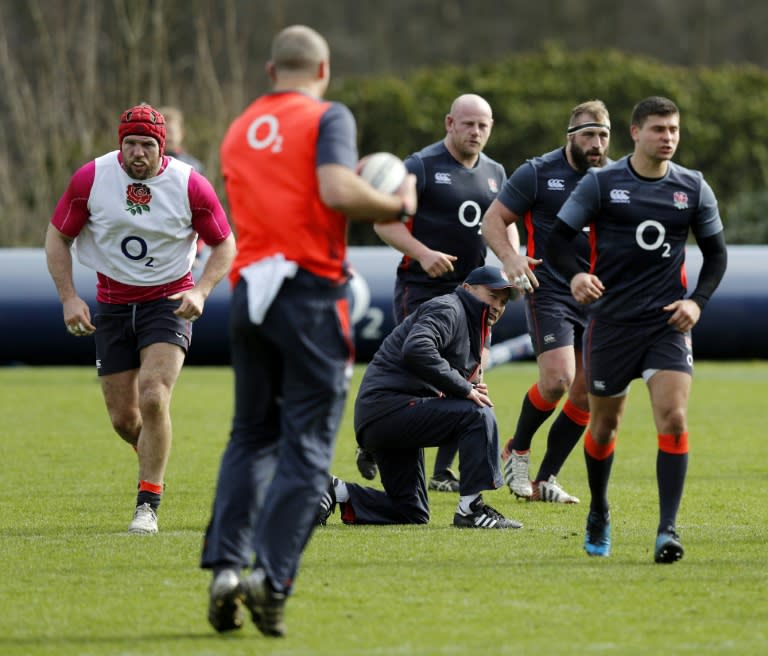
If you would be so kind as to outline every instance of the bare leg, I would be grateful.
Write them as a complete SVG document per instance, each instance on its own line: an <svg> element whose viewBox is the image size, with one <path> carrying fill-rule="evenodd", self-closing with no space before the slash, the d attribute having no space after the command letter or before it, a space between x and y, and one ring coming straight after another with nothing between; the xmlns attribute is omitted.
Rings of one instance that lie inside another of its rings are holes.
<svg viewBox="0 0 768 656"><path fill-rule="evenodd" d="M142 419L139 408L138 397L138 369L127 371L100 377L102 391L106 406L113 428L122 439L135 448L137 448L142 426Z"/></svg>
<svg viewBox="0 0 768 656"><path fill-rule="evenodd" d="M139 468L140 479L156 484L162 484L171 448L172 438L172 426L170 414L170 405L173 388L180 372L184 361L184 353L176 344L158 343L146 347L141 354L141 366L138 377L138 400L139 410L142 420L142 426L138 442Z"/></svg>
<svg viewBox="0 0 768 656"><path fill-rule="evenodd" d="M162 483L171 447L172 433L170 406L172 391L184 361L184 353L178 346L165 343L149 345L141 353L141 368L101 377L102 391L113 428L121 438L137 449L139 460L139 478L158 485Z"/></svg>

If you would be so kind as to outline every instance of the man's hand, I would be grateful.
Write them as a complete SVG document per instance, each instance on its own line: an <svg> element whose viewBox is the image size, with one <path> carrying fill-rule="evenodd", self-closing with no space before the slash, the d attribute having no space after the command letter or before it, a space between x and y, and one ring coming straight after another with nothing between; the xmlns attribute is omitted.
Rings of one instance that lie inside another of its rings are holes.
<svg viewBox="0 0 768 656"><path fill-rule="evenodd" d="M581 304L589 304L599 299L604 292L604 288L603 284L597 276L585 272L577 274L573 277L570 283L571 292L575 300Z"/></svg>
<svg viewBox="0 0 768 656"><path fill-rule="evenodd" d="M505 258L503 262L503 268L509 279L518 289L520 293L532 293L539 285L538 281L531 268L533 266L540 264L542 260L529 257L515 253Z"/></svg>
<svg viewBox="0 0 768 656"><path fill-rule="evenodd" d="M488 389L486 383L480 383L473 385L473 389L472 389L466 398L471 400L479 406L484 407L493 407L493 404L488 395Z"/></svg>
<svg viewBox="0 0 768 656"><path fill-rule="evenodd" d="M418 259L420 265L430 278L436 278L454 270L453 262L457 260L456 256L429 249L425 254Z"/></svg>
<svg viewBox="0 0 768 656"><path fill-rule="evenodd" d="M181 300L181 305L173 312L176 316L193 322L202 315L205 299L201 291L194 287L185 291L169 296L169 300Z"/></svg>
<svg viewBox="0 0 768 656"><path fill-rule="evenodd" d="M87 336L93 334L97 328L91 322L89 306L78 295L63 302L63 309L64 321L68 332L74 336Z"/></svg>
<svg viewBox="0 0 768 656"><path fill-rule="evenodd" d="M662 309L672 313L667 323L684 333L690 331L697 323L701 315L701 309L697 303L689 299L681 299L666 306Z"/></svg>

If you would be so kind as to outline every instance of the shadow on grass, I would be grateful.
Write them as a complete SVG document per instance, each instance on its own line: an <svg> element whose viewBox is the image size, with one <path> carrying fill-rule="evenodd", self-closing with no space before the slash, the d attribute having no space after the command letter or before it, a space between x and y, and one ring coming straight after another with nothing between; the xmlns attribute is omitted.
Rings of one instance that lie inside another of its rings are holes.
<svg viewBox="0 0 768 656"><path fill-rule="evenodd" d="M199 633L179 632L113 635L100 637L87 636L79 637L75 636L65 637L35 636L12 638L6 637L0 638L0 653L4 653L6 648L27 648L31 650L37 647L45 648L50 651L57 651L60 647L60 653L72 653L71 647L83 647L114 646L123 643L145 643L153 645L151 651L156 651L158 643L185 641L197 642L209 640L220 641L237 641L248 640L252 638L265 638L257 631L240 631L222 634L216 633L212 630L206 630Z"/></svg>

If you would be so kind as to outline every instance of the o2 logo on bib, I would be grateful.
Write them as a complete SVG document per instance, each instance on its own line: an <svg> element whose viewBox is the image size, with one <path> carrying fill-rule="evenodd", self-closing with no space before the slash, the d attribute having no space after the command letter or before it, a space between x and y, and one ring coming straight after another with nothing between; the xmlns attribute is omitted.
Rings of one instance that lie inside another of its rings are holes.
<svg viewBox="0 0 768 656"><path fill-rule="evenodd" d="M261 150L270 149L274 154L282 151L283 138L279 131L279 120L273 115L267 114L257 118L249 125L246 136L248 145L255 150Z"/></svg>
<svg viewBox="0 0 768 656"><path fill-rule="evenodd" d="M131 235L124 238L120 244L121 251L126 258L137 262L146 258L145 267L154 268L154 257L147 257L149 248L147 243L142 237Z"/></svg>

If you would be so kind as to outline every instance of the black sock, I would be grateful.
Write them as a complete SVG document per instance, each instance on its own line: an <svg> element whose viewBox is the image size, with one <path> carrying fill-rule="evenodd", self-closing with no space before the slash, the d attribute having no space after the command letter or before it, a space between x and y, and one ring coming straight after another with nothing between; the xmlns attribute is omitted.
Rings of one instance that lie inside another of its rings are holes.
<svg viewBox="0 0 768 656"><path fill-rule="evenodd" d="M658 450L656 464L659 499L660 520L658 530L660 532L675 527L677 514L682 497L688 462L688 454L673 454Z"/></svg>
<svg viewBox="0 0 768 656"><path fill-rule="evenodd" d="M136 505L137 507L143 505L144 503L148 503L154 512L157 513L162 497L161 495L147 490L142 490L138 492Z"/></svg>
<svg viewBox="0 0 768 656"><path fill-rule="evenodd" d="M550 410L541 410L534 406L530 399L530 391L524 397L514 436L511 442L511 448L517 451L526 451L530 449L531 444L534 434L538 429L551 415L556 407L556 404Z"/></svg>
<svg viewBox="0 0 768 656"><path fill-rule="evenodd" d="M553 423L548 434L547 450L540 465L539 471L535 479L537 481L547 481L551 475L557 476L560 470L585 430L585 426L575 422L562 410Z"/></svg>
<svg viewBox="0 0 768 656"><path fill-rule="evenodd" d="M591 494L590 510L604 514L608 512L609 508L607 493L608 486L614 455L613 451L606 459L598 460L590 455L585 451L585 458L587 470L589 486Z"/></svg>

